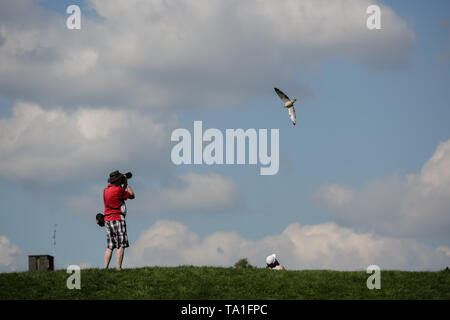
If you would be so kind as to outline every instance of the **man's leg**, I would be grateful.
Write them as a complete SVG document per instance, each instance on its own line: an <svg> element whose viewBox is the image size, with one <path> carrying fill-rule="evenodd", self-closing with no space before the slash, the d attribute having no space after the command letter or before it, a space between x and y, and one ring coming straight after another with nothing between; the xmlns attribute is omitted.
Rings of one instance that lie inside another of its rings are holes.
<svg viewBox="0 0 450 320"><path fill-rule="evenodd" d="M116 269L119 270L121 269L124 253L125 248L123 247L118 248L118 249L116 253Z"/></svg>
<svg viewBox="0 0 450 320"><path fill-rule="evenodd" d="M107 248L104 255L104 268L107 269L108 269L109 264L111 259L113 250L108 248Z"/></svg>

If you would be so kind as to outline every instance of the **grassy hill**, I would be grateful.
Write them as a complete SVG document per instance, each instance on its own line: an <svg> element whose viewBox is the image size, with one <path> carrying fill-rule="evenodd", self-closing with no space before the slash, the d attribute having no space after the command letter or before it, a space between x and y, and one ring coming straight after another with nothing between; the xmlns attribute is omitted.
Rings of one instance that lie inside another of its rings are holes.
<svg viewBox="0 0 450 320"><path fill-rule="evenodd" d="M178 266L180 267L153 267L133 269L117 270L88 269L81 271L81 290L70 290L65 286L69 276L64 269L51 272L28 272L0 274L0 299L340 299L443 299L450 300L450 271L426 272L381 271L381 290L367 290L366 281L369 275L363 271L349 272L318 270L286 271L273 271L262 269L244 269L209 267Z"/></svg>

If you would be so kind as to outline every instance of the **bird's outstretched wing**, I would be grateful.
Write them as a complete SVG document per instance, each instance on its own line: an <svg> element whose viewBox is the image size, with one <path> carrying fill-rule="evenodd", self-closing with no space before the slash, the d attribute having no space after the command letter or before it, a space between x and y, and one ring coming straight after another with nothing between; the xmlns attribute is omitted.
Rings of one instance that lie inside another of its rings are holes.
<svg viewBox="0 0 450 320"><path fill-rule="evenodd" d="M294 107L293 106L289 108L288 109L288 110L291 120L295 126L296 124L296 116Z"/></svg>
<svg viewBox="0 0 450 320"><path fill-rule="evenodd" d="M290 101L289 97L280 90L278 88L274 88L275 91L282 101L286 103L286 102Z"/></svg>

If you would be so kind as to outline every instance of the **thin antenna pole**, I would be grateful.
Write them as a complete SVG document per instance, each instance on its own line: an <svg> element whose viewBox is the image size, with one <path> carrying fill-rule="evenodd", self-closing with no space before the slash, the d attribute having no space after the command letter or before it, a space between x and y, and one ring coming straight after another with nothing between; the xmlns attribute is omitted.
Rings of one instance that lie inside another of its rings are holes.
<svg viewBox="0 0 450 320"><path fill-rule="evenodd" d="M56 254L56 230L57 224L54 224L54 228L53 235L52 240L53 238L53 255L55 258Z"/></svg>

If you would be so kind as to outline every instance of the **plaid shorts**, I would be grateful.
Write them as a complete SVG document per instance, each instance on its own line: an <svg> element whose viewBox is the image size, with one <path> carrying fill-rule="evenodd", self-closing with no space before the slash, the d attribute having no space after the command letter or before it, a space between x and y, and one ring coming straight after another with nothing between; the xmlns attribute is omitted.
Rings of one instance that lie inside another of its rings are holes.
<svg viewBox="0 0 450 320"><path fill-rule="evenodd" d="M128 239L126 229L126 224L125 220L116 220L112 221L105 221L105 227L107 235L107 248L112 249L116 248L125 247L123 248L129 247Z"/></svg>

